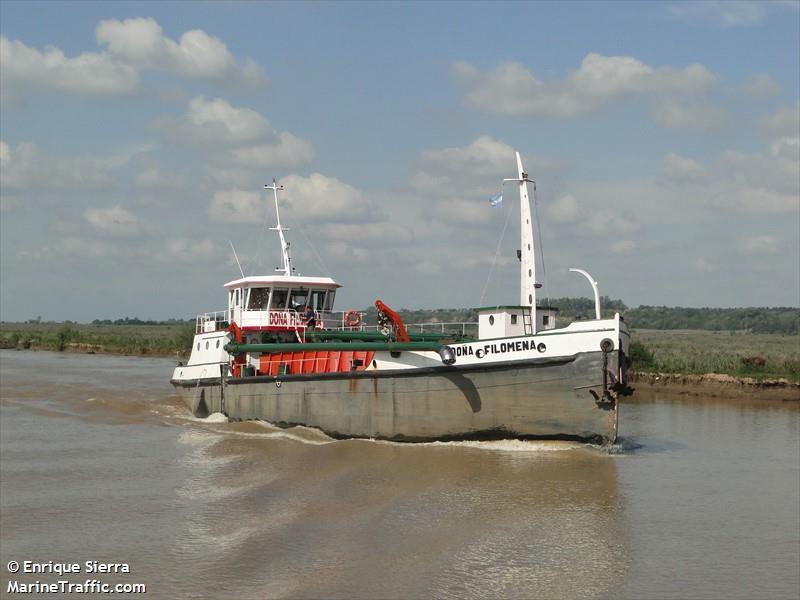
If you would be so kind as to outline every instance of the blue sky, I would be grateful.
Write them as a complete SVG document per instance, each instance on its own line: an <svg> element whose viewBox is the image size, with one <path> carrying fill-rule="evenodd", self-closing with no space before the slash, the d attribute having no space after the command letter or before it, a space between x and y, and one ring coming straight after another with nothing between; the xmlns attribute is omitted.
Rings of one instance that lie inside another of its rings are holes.
<svg viewBox="0 0 800 600"><path fill-rule="evenodd" d="M228 244L232 239L250 275L273 270L278 244L263 228L273 220L261 186L276 176L288 189L282 201L296 266L307 275L331 275L343 284L339 308L365 307L379 297L394 307L427 308L515 301L517 294L515 211L495 261L502 225L517 199L509 197L499 210L487 205L502 178L514 176L514 150L520 151L537 181L549 296L586 295L585 283L566 268L584 267L600 281L601 292L634 305L731 306L800 305L800 2L564 3L4 3L0 4L0 135L2 143L0 194L0 316L3 320L186 316L223 307L222 283L238 275Z"/></svg>

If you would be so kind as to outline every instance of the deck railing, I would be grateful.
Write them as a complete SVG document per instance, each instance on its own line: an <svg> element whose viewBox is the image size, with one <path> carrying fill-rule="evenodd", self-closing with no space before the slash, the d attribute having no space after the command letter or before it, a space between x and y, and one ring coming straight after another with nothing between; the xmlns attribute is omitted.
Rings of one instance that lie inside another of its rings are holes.
<svg viewBox="0 0 800 600"><path fill-rule="evenodd" d="M378 331L377 325L366 324L364 320L366 313L359 312L360 319L357 325L349 324L345 317L354 311L315 311L318 329L346 331ZM429 322L427 323L409 323L404 325L409 333L436 333L466 336L478 334L478 322ZM305 330L304 319L301 312L291 310L279 310L275 311L245 311L242 326L249 327L268 327L275 324L275 315L284 315L288 313L292 316L287 322L287 326L295 326L299 330ZM228 311L223 310L206 313L196 316L196 333L208 333L229 328ZM273 318L269 319L272 312Z"/></svg>
<svg viewBox="0 0 800 600"><path fill-rule="evenodd" d="M228 318L228 311L222 310L224 311L217 311L201 314L196 317L196 333L212 332L227 329L229 325Z"/></svg>

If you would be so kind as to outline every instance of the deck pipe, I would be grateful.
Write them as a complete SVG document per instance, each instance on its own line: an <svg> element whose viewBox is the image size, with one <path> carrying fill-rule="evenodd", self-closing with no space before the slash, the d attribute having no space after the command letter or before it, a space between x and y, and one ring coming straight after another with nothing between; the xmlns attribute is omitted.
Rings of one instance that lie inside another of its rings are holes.
<svg viewBox="0 0 800 600"><path fill-rule="evenodd" d="M455 363L455 356L452 348L441 343L420 341L414 342L382 342L355 341L351 342L326 342L284 343L249 344L229 343L224 348L229 354L236 355L249 352L268 353L274 353L304 351L387 351L391 352L412 351L433 351L438 353L443 363L449 365Z"/></svg>
<svg viewBox="0 0 800 600"><path fill-rule="evenodd" d="M379 332L365 331L335 331L325 330L321 331L311 330L306 330L305 334L305 338L312 341L321 340L339 340L380 341L385 342L389 341L384 335ZM409 333L410 340L420 342L437 342L443 339L453 339L463 337L460 335L449 333L423 333Z"/></svg>

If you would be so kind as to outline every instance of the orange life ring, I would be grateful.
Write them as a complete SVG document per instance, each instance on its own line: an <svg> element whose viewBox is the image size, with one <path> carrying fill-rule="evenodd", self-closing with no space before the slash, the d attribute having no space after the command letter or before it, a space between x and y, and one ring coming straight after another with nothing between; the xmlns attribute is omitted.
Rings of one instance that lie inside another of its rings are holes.
<svg viewBox="0 0 800 600"><path fill-rule="evenodd" d="M356 327L360 326L361 322L361 315L359 311L353 310L349 310L344 313L343 319L345 326L350 327Z"/></svg>

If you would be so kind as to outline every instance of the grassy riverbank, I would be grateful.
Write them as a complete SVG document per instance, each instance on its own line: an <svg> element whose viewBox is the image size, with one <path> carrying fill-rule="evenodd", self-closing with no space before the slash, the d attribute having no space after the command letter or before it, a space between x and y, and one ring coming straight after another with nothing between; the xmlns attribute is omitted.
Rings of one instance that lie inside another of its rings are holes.
<svg viewBox="0 0 800 600"><path fill-rule="evenodd" d="M768 379L786 379L793 382L800 382L800 337L796 335L772 334L728 331L676 330L657 330L635 329L633 333L632 357L635 371L642 373L664 373L694 375L714 373L761 380Z"/></svg>
<svg viewBox="0 0 800 600"><path fill-rule="evenodd" d="M800 382L800 339L797 335L693 330L656 330L638 329L633 332L634 345L633 349L634 371L641 373L667 373L687 375L712 373L758 379L786 379L793 382ZM115 353L119 354L188 357L194 331L194 322L173 321L157 324L5 323L0 323L0 347L63 351Z"/></svg>
<svg viewBox="0 0 800 600"><path fill-rule="evenodd" d="M191 347L195 326L194 322L175 321L161 324L102 324L50 323L0 323L0 347L11 348L108 353L134 355L175 356L177 352L187 357Z"/></svg>

